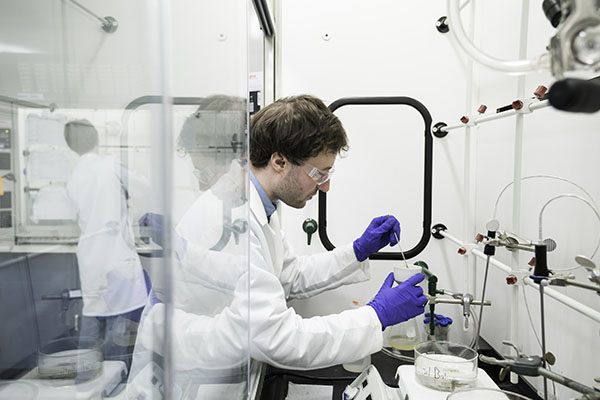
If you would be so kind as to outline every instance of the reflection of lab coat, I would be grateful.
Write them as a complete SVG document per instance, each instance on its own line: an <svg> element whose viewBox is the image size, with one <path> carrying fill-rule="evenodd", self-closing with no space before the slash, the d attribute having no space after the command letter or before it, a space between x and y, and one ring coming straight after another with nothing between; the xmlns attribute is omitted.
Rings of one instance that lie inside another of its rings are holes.
<svg viewBox="0 0 600 400"><path fill-rule="evenodd" d="M67 183L67 191L78 212L78 222L81 232L77 248L77 257L79 268L83 300L83 316L110 316L125 313L142 307L146 300L146 289L140 261L133 240L133 232L129 221L126 197L123 181L127 178L130 185L137 183L131 175L125 175L126 171L115 157L101 156L94 153L88 153L81 156Z"/></svg>

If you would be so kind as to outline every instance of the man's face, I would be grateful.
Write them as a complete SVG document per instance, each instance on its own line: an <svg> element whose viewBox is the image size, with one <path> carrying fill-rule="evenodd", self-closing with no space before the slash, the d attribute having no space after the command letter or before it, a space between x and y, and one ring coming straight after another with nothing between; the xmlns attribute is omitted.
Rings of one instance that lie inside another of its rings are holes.
<svg viewBox="0 0 600 400"><path fill-rule="evenodd" d="M289 206L296 208L303 208L310 199L320 190L326 192L329 190L330 180L318 186L305 170L309 170L306 164L328 172L333 166L337 155L327 152L323 152L317 156L307 159L304 165L298 166L288 163L289 170L274 192L275 197L279 199Z"/></svg>
<svg viewBox="0 0 600 400"><path fill-rule="evenodd" d="M198 180L199 184L199 189L202 191L209 190L229 169L233 155L220 153L198 152L190 152L190 157L194 167L194 174Z"/></svg>

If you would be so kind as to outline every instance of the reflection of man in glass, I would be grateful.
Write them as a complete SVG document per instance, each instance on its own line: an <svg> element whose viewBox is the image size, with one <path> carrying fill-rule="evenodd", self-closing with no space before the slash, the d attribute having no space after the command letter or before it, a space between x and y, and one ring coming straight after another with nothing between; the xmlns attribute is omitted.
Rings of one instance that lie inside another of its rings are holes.
<svg viewBox="0 0 600 400"><path fill-rule="evenodd" d="M221 95L216 95L202 99L197 110L187 118L177 140L179 153L190 156L201 193L177 224L174 245L177 256L172 271L174 313L172 317L173 335L169 338L164 337L165 305L160 303L147 308L140 330L127 392L130 399L160 397L160 370L162 366L151 353L163 356L162 349L167 341L172 344L175 375L175 393L181 393L183 398L222 399L243 398L246 389L248 345L247 322L238 323L238 318L231 318L231 305L235 300L236 286L247 284L247 232L245 163L246 155L244 144L247 108L245 99ZM162 215L146 213L139 225L152 227L154 241L162 245ZM224 347L217 339L223 336L222 322L227 324L228 343Z"/></svg>
<svg viewBox="0 0 600 400"><path fill-rule="evenodd" d="M107 360L123 360L129 367L131 347L134 343L139 318L147 296L146 284L134 243L133 232L129 221L127 204L128 192L125 185L129 188L143 184L143 180L128 173L115 157L100 155L98 133L95 127L87 120L77 120L66 123L64 133L66 142L80 157L67 183L67 193L77 209L80 234L77 249L77 256L83 300L81 337L98 337L104 340L104 355Z"/></svg>

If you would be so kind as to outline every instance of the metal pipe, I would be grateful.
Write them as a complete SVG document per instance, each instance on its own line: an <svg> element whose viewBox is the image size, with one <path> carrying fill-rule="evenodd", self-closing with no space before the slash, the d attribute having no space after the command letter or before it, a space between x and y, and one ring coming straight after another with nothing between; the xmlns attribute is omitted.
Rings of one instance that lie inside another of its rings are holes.
<svg viewBox="0 0 600 400"><path fill-rule="evenodd" d="M480 305L479 319L478 321L477 328L475 336L476 340L475 345L475 350L479 350L479 345L480 331L482 322L483 310L483 306L485 299L485 294L486 290L489 267L491 256L487 254L486 262L484 278L482 292L481 301L483 304Z"/></svg>
<svg viewBox="0 0 600 400"><path fill-rule="evenodd" d="M571 279L567 279L565 284L578 287L591 290L596 291L600 293L600 286L591 284L582 283Z"/></svg>
<svg viewBox="0 0 600 400"><path fill-rule="evenodd" d="M541 337L542 351L542 367L545 368L546 366L546 344L545 327L544 296L544 287L549 283L545 280L541 280L539 284L540 302ZM545 376L543 380L544 396L544 400L548 400L547 393L547 379Z"/></svg>
<svg viewBox="0 0 600 400"><path fill-rule="evenodd" d="M583 394L590 394L595 396L591 398L600 398L600 392L599 392L592 388L563 376L548 370L540 367L537 372L542 376L576 391Z"/></svg>
<svg viewBox="0 0 600 400"><path fill-rule="evenodd" d="M85 12L92 16L98 20L103 24L107 23L107 20L101 17L100 17L90 10L84 6L80 3L75 0L70 0L73 4L77 6Z"/></svg>
<svg viewBox="0 0 600 400"><path fill-rule="evenodd" d="M100 17L77 1L75 0L70 0L71 2L85 12L98 20L102 25L103 30L109 33L115 32L118 26L118 21L112 17L108 16L104 18Z"/></svg>
<svg viewBox="0 0 600 400"><path fill-rule="evenodd" d="M433 303L438 304L442 303L445 304L463 304L462 300L461 299L447 298L439 298L436 296L426 296L426 297L431 303L433 300ZM482 303L482 301L480 300L472 300L471 303L473 305L479 305L479 307ZM491 303L492 304L490 300L485 300L483 303L484 306L491 306Z"/></svg>

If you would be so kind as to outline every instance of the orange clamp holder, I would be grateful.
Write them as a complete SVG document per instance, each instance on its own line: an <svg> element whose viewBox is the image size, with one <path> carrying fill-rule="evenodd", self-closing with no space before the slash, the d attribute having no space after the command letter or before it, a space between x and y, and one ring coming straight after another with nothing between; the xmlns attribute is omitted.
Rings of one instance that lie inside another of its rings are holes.
<svg viewBox="0 0 600 400"><path fill-rule="evenodd" d="M520 100L516 100L512 102L512 108L516 110L518 110L522 109L523 105L523 102Z"/></svg>
<svg viewBox="0 0 600 400"><path fill-rule="evenodd" d="M545 86L541 85L539 85L535 91L532 93L539 99L540 99L546 94L547 90L547 89Z"/></svg>
<svg viewBox="0 0 600 400"><path fill-rule="evenodd" d="M477 108L478 113L482 114L486 112L487 108L487 106L483 104L481 105L480 105L478 109Z"/></svg>
<svg viewBox="0 0 600 400"><path fill-rule="evenodd" d="M517 283L518 279L514 274L511 274L506 277L506 281L508 285L513 285Z"/></svg>
<svg viewBox="0 0 600 400"><path fill-rule="evenodd" d="M460 119L461 122L465 124L467 124L469 122L469 118L466 116L462 116Z"/></svg>

